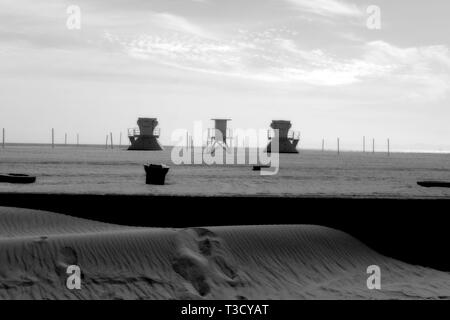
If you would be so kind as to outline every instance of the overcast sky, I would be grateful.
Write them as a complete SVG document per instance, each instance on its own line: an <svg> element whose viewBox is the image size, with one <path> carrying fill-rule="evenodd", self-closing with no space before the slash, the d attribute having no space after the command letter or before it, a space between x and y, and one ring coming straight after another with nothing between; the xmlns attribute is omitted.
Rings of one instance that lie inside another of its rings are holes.
<svg viewBox="0 0 450 320"><path fill-rule="evenodd" d="M73 143L78 132L83 143L102 143L107 132L112 131L116 135L135 125L137 117L157 117L160 123L163 143L169 143L171 131L180 128L192 129L192 121L202 120L207 128L210 118L221 117L232 118L231 126L237 128L268 128L272 119L292 120L293 129L301 131L304 139L302 146L320 148L322 137L332 146L339 135L342 148L358 148L363 135L376 138L381 146L389 136L395 149L450 150L450 54L449 50L450 4L449 0L375 0L371 1L331 0L80 0L66 1L0 0L0 127L6 127L9 142L49 142L50 128L55 127L59 141L63 141L65 131ZM381 30L367 29L367 9L371 4L381 7ZM66 11L69 5L77 5L81 10L81 29L69 30L66 24L69 16Z"/></svg>

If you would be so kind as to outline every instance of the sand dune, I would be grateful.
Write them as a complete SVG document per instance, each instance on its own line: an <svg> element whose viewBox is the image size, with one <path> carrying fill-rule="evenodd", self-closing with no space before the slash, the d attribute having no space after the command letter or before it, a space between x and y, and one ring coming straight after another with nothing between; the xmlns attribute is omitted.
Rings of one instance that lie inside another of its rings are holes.
<svg viewBox="0 0 450 320"><path fill-rule="evenodd" d="M95 222L43 211L0 207L0 299L242 299L358 299L362 298L389 299L450 298L450 274L407 264L380 255L345 233L324 227L304 225L288 226L257 226L168 229L128 227ZM82 286L80 290L69 290L66 286L66 268L70 265L79 265L82 272ZM366 285L368 266L376 264L381 268L381 290L369 290Z"/></svg>

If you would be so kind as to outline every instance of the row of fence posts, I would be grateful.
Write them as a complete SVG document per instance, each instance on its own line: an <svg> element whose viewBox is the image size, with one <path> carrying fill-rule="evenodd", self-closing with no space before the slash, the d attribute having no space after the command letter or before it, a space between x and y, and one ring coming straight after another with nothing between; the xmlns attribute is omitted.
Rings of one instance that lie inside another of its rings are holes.
<svg viewBox="0 0 450 320"><path fill-rule="evenodd" d="M105 149L114 149L113 135L111 131L110 133L106 135L105 145ZM122 144L122 133L120 133L119 136L119 143L118 147L121 148Z"/></svg>
<svg viewBox="0 0 450 320"><path fill-rule="evenodd" d="M387 153L389 157L391 153L390 143L390 139L388 137L387 142ZM364 135L363 140L362 152L365 153L366 153L366 138ZM337 138L337 152L339 155L341 150L340 147L340 138ZM372 139L372 153L374 153L376 152L375 147L375 139ZM322 139L322 147L321 149L323 153L325 150L325 139Z"/></svg>
<svg viewBox="0 0 450 320"><path fill-rule="evenodd" d="M106 149L110 148L112 149L114 148L113 139L113 135L111 131L110 133L106 135L106 140L105 147ZM51 145L53 149L55 146L55 132L54 128L52 128L51 133ZM78 133L76 135L76 146L78 147L80 144L80 137ZM120 132L119 140L119 144L118 147L121 148L122 146L122 133ZM64 145L67 146L67 133L65 133L64 140ZM4 141L5 132L4 130L6 129L3 129L3 140ZM4 146L4 142L3 142L3 146Z"/></svg>
<svg viewBox="0 0 450 320"><path fill-rule="evenodd" d="M106 135L106 139L105 146L106 149L114 149L113 136L112 131L110 133ZM186 145L192 148L194 145L193 141L193 137L187 132L186 140ZM6 131L4 127L2 130L2 148L5 148L6 142ZM52 148L56 147L55 146L55 131L53 127L51 130L51 139L52 137L51 144ZM362 152L366 154L366 138L364 135L363 139ZM340 138L337 138L337 153L339 154L341 153L340 144ZM387 142L387 153L389 156L391 152L390 147L390 140L388 137ZM372 153L376 153L375 146L375 139L372 139ZM325 139L322 139L322 145L321 149L323 153L325 150ZM122 145L122 133L120 133L119 138L119 149ZM76 145L79 146L79 135L77 132L76 139ZM65 133L64 140L64 145L67 145L67 133ZM243 145L245 148L247 143L244 139ZM235 137L236 141L236 147L237 145L237 137Z"/></svg>

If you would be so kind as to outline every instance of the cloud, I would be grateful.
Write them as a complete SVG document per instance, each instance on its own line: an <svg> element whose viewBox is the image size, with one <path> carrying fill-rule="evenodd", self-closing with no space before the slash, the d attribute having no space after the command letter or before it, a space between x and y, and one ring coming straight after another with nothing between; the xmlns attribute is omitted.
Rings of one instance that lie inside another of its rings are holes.
<svg viewBox="0 0 450 320"><path fill-rule="evenodd" d="M180 68L203 72L263 81L282 82L302 82L313 85L322 86L336 86L350 84L360 81L362 77L379 75L389 71L389 67L356 59L352 60L338 59L332 55L319 49L311 50L301 50L293 40L282 37L279 30L258 32L243 32L236 38L226 41L196 38L177 33L167 37L156 35L142 35L136 38L125 40L121 39L111 40L121 44L126 53L135 58L144 59ZM290 34L288 30L283 32Z"/></svg>
<svg viewBox="0 0 450 320"><path fill-rule="evenodd" d="M198 25L191 22L185 18L181 16L176 15L169 13L151 13L150 16L151 21L159 27L163 29L170 30L176 32L186 33L200 37L208 38L212 37L211 33L206 30Z"/></svg>
<svg viewBox="0 0 450 320"><path fill-rule="evenodd" d="M433 65L441 65L449 69L450 67L450 54L449 49L445 46L441 45L417 47L403 48L397 47L384 41L373 41L368 43L366 47L367 51L366 58L380 64L394 63L399 66L410 66L417 70L420 69L427 69Z"/></svg>
<svg viewBox="0 0 450 320"><path fill-rule="evenodd" d="M396 98L422 98L426 100L440 99L446 96L450 87L450 54L447 46L430 46L401 48L383 41L374 41L361 44L357 54L340 57L327 50L319 49L305 50L291 37L292 31L271 29L259 32L241 30L237 36L231 39L224 40L200 38L195 36L188 36L184 33L176 32L169 36L153 35L142 35L136 38L109 40L121 44L121 48L131 57L149 61L181 69L217 75L267 82L290 83L301 83L318 87L337 87L369 83L379 90L388 89L389 93L398 89Z"/></svg>
<svg viewBox="0 0 450 320"><path fill-rule="evenodd" d="M197 20L169 12L137 11L130 13L114 12L88 19L81 32L68 32L65 28L65 11L53 6L62 14L58 19L40 16L34 20L22 19L23 12L9 20L13 25L0 31L1 41L9 46L21 46L25 43L41 48L93 50L117 50L125 52L130 58L150 61L154 64L165 65L180 69L216 75L268 82L303 84L318 87L338 87L362 84L370 84L379 89L391 92L387 87L398 88L398 96L419 97L431 100L446 97L450 87L450 53L446 46L422 46L400 47L384 41L367 42L350 34L351 44L334 52L334 46L327 43L321 48L311 47L312 39L306 35L300 38L298 24L287 27L274 27L256 31L247 30L244 25L236 24L237 32L228 25L218 33L214 33L215 24L199 24ZM334 16L358 16L361 12L356 5L340 0L285 0L301 10L327 17ZM102 39L97 39L104 29L111 29ZM29 22L18 29L18 23L22 20ZM107 17L112 19L109 23L104 23ZM35 31L33 25L39 26Z"/></svg>
<svg viewBox="0 0 450 320"><path fill-rule="evenodd" d="M337 0L286 0L300 10L319 15L328 17L332 16L336 16L359 17L364 13L355 5L343 1Z"/></svg>
<svg viewBox="0 0 450 320"><path fill-rule="evenodd" d="M401 48L383 41L374 41L366 44L364 59L372 64L389 66L391 70L384 79L387 85L394 85L401 86L404 90L398 92L405 97L414 101L433 101L443 99L447 96L450 91L450 51L446 46L442 45Z"/></svg>

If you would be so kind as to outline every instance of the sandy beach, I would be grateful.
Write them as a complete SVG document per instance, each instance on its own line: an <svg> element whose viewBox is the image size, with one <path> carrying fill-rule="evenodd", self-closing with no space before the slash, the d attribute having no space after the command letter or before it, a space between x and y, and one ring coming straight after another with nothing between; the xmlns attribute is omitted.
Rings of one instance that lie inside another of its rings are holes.
<svg viewBox="0 0 450 320"><path fill-rule="evenodd" d="M446 154L422 154L394 153L388 157L386 153L371 153L343 152L338 156L335 152L301 151L300 155L280 154L280 172L273 176L261 176L258 172L252 171L252 165L174 165L171 160L171 147L166 147L164 151L146 152L140 151L126 152L125 148L109 150L99 146L60 146L53 149L49 146L10 146L0 151L0 172L25 173L37 176L37 182L32 185L20 185L0 184L0 192L64 193L105 194L136 194L202 196L226 195L231 196L247 195L297 197L358 197L381 198L450 198L450 189L430 189L418 187L417 180L450 180L450 157ZM165 163L171 167L167 177L165 186L152 186L144 184L145 175L143 167L145 163Z"/></svg>

